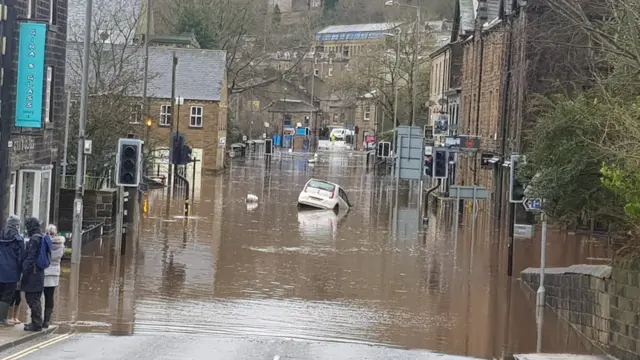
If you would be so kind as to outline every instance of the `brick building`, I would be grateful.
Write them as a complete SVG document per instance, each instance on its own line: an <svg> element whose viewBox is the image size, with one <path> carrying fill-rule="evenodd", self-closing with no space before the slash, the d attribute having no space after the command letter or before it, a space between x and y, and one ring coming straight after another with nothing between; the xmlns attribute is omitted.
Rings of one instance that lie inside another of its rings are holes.
<svg viewBox="0 0 640 360"><path fill-rule="evenodd" d="M59 130L64 127L65 44L67 29L67 0L20 0L3 2L1 12L7 16L0 24L7 45L2 56L2 108L0 148L0 215L3 219L9 213L14 213L23 218L36 215L43 223L55 222L57 218L57 195L59 188Z"/></svg>

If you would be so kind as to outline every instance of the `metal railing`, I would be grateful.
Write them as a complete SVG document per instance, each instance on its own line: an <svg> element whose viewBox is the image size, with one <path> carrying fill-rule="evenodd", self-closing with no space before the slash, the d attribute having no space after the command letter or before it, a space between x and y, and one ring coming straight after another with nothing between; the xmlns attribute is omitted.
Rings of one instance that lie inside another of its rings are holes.
<svg viewBox="0 0 640 360"><path fill-rule="evenodd" d="M112 181L110 177L103 177L85 176L85 189L90 190L96 190L107 189L112 187ZM75 184L76 180L75 175L68 175L62 179L61 188L66 189L75 189Z"/></svg>
<svg viewBox="0 0 640 360"><path fill-rule="evenodd" d="M81 239L82 237L82 244L84 245L90 242L99 238L103 235L104 221L102 221L98 223L90 226L84 229L83 228Z"/></svg>

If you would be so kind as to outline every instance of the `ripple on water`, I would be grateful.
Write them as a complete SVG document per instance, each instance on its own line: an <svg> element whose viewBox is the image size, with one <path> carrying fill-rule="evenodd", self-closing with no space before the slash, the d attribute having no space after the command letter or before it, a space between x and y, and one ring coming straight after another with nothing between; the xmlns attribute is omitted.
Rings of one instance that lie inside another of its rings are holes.
<svg viewBox="0 0 640 360"><path fill-rule="evenodd" d="M136 334L152 333L213 334L247 336L264 336L308 340L318 340L375 344L385 343L384 329L390 326L405 328L432 326L449 328L452 320L443 315L417 314L407 314L401 309L383 308L384 304L374 301L306 301L299 299L245 299L202 301L175 301L156 299L138 302L136 309ZM381 342L373 342L371 338L379 338Z"/></svg>

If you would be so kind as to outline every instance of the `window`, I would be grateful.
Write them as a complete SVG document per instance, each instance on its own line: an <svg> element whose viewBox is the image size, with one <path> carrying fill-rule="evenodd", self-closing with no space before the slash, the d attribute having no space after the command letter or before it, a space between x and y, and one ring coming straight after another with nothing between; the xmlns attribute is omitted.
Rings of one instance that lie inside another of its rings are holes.
<svg viewBox="0 0 640 360"><path fill-rule="evenodd" d="M46 77L45 100L45 107L44 112L45 110L44 121L46 123L51 123L52 103L52 90L53 68L49 65L46 70Z"/></svg>
<svg viewBox="0 0 640 360"><path fill-rule="evenodd" d="M56 25L57 23L58 0L50 0L50 9L49 24L52 25Z"/></svg>
<svg viewBox="0 0 640 360"><path fill-rule="evenodd" d="M49 224L49 220L51 193L51 178L52 174L50 169L44 169L42 170L20 170L18 180L18 194L17 199L20 199L17 203L18 207L16 212L21 218L38 217L41 222L45 224Z"/></svg>
<svg viewBox="0 0 640 360"><path fill-rule="evenodd" d="M327 75L328 77L332 77L333 73L333 68L328 68L328 72Z"/></svg>
<svg viewBox="0 0 640 360"><path fill-rule="evenodd" d="M335 114L333 116L333 122L334 124L338 123L338 116L339 115Z"/></svg>
<svg viewBox="0 0 640 360"><path fill-rule="evenodd" d="M132 104L130 110L130 119L129 117L130 124L138 124L142 122L142 105L140 104Z"/></svg>
<svg viewBox="0 0 640 360"><path fill-rule="evenodd" d="M203 126L203 107L199 106L192 106L190 109L190 127L197 127L199 128Z"/></svg>
<svg viewBox="0 0 640 360"><path fill-rule="evenodd" d="M28 0L27 9L27 17L28 19L32 19L36 17L36 0Z"/></svg>
<svg viewBox="0 0 640 360"><path fill-rule="evenodd" d="M369 105L365 105L363 109L364 116L364 120L367 121L369 121L371 118L371 106Z"/></svg>
<svg viewBox="0 0 640 360"><path fill-rule="evenodd" d="M9 210L9 214L16 214L15 206L16 204L16 186L17 180L16 173L12 172L10 176L10 195Z"/></svg>
<svg viewBox="0 0 640 360"><path fill-rule="evenodd" d="M320 72L319 69L314 69L314 74L315 76L319 76Z"/></svg>
<svg viewBox="0 0 640 360"><path fill-rule="evenodd" d="M170 126L172 121L172 106L170 105L161 105L160 112L159 125L162 126Z"/></svg>
<svg viewBox="0 0 640 360"><path fill-rule="evenodd" d="M344 46L346 47L343 47L343 49L342 53L343 57L348 58L349 58L350 50L348 46Z"/></svg>

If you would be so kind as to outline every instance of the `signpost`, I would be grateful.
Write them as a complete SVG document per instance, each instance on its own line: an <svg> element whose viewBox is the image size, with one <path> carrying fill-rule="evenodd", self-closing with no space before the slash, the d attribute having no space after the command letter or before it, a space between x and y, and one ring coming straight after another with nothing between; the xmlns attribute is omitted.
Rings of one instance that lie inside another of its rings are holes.
<svg viewBox="0 0 640 360"><path fill-rule="evenodd" d="M473 214L472 219L472 247L474 246L475 240L476 201L489 199L490 195L486 188L478 186L456 186L452 185L449 189L449 198L456 198L456 219L454 225L454 239L457 248L458 229L460 221L460 200L472 200L472 210Z"/></svg>
<svg viewBox="0 0 640 360"><path fill-rule="evenodd" d="M514 237L516 238L527 239L531 239L533 236L533 225L523 224L515 224L514 227Z"/></svg>
<svg viewBox="0 0 640 360"><path fill-rule="evenodd" d="M524 208L529 212L541 214L542 225L541 244L540 267L540 280L539 287L537 291L536 304L539 307L545 307L545 300L546 290L544 284L545 277L546 257L547 229L547 217L543 210L544 200L539 198L532 199L524 198L523 203Z"/></svg>
<svg viewBox="0 0 640 360"><path fill-rule="evenodd" d="M533 199L525 198L523 202L523 205L526 211L533 212L540 212L542 208L542 199Z"/></svg>

